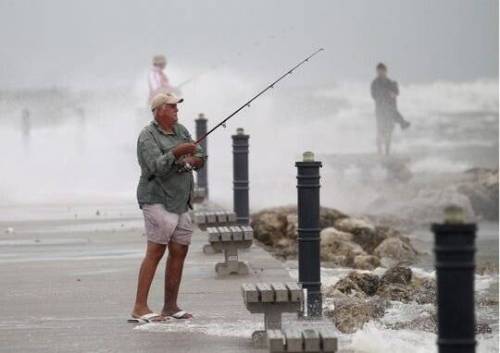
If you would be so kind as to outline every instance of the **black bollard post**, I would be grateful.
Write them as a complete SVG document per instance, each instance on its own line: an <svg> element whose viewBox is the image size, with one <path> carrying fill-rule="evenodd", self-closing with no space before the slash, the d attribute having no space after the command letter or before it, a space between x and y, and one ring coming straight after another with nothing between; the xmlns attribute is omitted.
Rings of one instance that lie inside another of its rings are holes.
<svg viewBox="0 0 500 353"><path fill-rule="evenodd" d="M304 152L302 162L296 162L297 172L298 206L298 252L299 282L307 291L307 317L320 318L322 315L322 300L321 287L320 264L320 178L319 168L323 165L318 161L314 161L314 154L311 152Z"/></svg>
<svg viewBox="0 0 500 353"><path fill-rule="evenodd" d="M233 186L234 196L233 200L234 210L236 214L238 224L245 225L249 225L249 186L248 167L249 135L245 135L243 128L238 128L236 134L232 136L233 144Z"/></svg>
<svg viewBox="0 0 500 353"><path fill-rule="evenodd" d="M205 192L205 198L209 199L208 198L208 159L206 159L204 167L200 169L197 173L197 184L199 188L204 188ZM202 136L207 132L207 120L203 113L199 113L198 119L195 120L196 124L196 138L198 139ZM207 146L207 140L206 138L200 142L201 146L205 152L205 155L208 155Z"/></svg>
<svg viewBox="0 0 500 353"><path fill-rule="evenodd" d="M432 224L435 240L435 261L437 284L438 342L439 353L474 353L476 344L475 334L474 293L475 247L476 225L464 223L463 209L452 206L445 209L445 224Z"/></svg>

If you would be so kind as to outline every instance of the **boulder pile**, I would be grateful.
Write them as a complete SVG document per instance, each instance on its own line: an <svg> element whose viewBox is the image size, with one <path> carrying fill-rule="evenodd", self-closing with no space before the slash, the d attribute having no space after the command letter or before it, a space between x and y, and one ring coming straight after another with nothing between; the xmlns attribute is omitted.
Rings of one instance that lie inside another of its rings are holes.
<svg viewBox="0 0 500 353"><path fill-rule="evenodd" d="M321 236L321 260L335 265L368 270L376 268L386 259L396 263L411 262L415 259L417 252L411 244L409 238L392 228L384 226L376 226L367 220L362 218L351 217L337 210L329 208L321 208L320 216ZM276 256L283 259L295 258L297 254L297 218L296 207L279 207L260 211L252 216L252 226L254 230L254 236Z"/></svg>

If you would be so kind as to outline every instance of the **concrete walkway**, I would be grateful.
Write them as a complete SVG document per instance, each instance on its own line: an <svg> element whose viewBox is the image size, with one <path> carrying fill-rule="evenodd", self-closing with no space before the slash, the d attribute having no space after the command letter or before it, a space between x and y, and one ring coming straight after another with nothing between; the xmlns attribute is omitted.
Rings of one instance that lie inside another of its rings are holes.
<svg viewBox="0 0 500 353"><path fill-rule="evenodd" d="M136 217L87 216L87 219L74 220L0 222L0 352L66 352L151 352L264 352L253 347L250 340L251 331L263 328L263 316L250 314L244 307L240 292L241 283L248 282L291 281L290 277L281 264L256 245L241 254L241 258L250 263L250 276L219 279L215 276L214 266L224 255L204 255L201 250L206 241L206 235L196 230L186 264L180 295L180 305L196 316L192 321L138 326L126 322L133 303L136 287L136 278L146 242L142 234L142 220L138 211ZM162 306L164 261L154 281L149 305L155 310L160 310ZM13 233L4 232L9 227L15 228Z"/></svg>

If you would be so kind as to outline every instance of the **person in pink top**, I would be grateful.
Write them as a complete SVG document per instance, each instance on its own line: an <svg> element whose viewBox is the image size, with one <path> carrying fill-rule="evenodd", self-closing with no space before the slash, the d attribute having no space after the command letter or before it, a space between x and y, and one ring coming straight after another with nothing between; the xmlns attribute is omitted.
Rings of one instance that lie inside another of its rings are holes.
<svg viewBox="0 0 500 353"><path fill-rule="evenodd" d="M153 57L153 66L150 72L149 77L149 100L150 100L159 93L171 93L174 89L170 84L168 79L163 70L164 70L167 64L165 56L161 55L157 55Z"/></svg>

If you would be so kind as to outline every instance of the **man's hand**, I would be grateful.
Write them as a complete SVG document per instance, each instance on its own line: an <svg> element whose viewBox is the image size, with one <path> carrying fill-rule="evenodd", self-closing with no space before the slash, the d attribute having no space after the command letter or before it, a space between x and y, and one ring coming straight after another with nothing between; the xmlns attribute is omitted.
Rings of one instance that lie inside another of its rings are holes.
<svg viewBox="0 0 500 353"><path fill-rule="evenodd" d="M192 156L188 156L182 160L186 163L189 163L192 167L197 168L199 168L203 166L203 161L201 158Z"/></svg>
<svg viewBox="0 0 500 353"><path fill-rule="evenodd" d="M193 154L196 150L196 145L193 143L182 143L175 147L172 151L176 159L180 158L181 156Z"/></svg>

